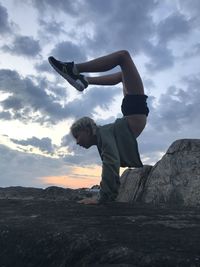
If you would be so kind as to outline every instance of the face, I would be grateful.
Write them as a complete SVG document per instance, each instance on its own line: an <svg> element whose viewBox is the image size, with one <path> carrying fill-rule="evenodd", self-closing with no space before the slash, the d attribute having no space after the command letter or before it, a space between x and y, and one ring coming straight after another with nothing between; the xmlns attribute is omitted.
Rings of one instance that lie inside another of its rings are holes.
<svg viewBox="0 0 200 267"><path fill-rule="evenodd" d="M92 139L91 134L89 129L85 129L87 130L83 130L79 131L75 137L77 144L87 149L92 145Z"/></svg>

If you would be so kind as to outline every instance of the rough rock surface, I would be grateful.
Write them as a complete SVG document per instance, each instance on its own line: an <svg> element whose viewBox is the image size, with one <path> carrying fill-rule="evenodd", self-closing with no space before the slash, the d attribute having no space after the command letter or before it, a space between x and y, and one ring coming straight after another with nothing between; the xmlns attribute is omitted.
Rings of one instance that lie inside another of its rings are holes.
<svg viewBox="0 0 200 267"><path fill-rule="evenodd" d="M144 201L148 203L153 203L157 204L160 203L177 204L189 206L193 206L200 205L200 139L184 139L175 141L169 148L166 153L163 157L152 169L150 173L145 187L146 191L144 197Z"/></svg>
<svg viewBox="0 0 200 267"><path fill-rule="evenodd" d="M193 208L161 208L135 204L125 203L112 203L105 205L87 205L79 204L74 201L43 199L0 199L0 267L7 267L85 267L110 266L127 267L131 266L156 267L200 267L200 210Z"/></svg>
<svg viewBox="0 0 200 267"><path fill-rule="evenodd" d="M14 187L0 188L0 199L43 199L64 200L79 200L85 197L91 197L98 193L94 190L88 189L87 188L77 189L63 188L55 186L52 186L45 189L37 188L32 188L17 186L12 186Z"/></svg>
<svg viewBox="0 0 200 267"><path fill-rule="evenodd" d="M141 168L131 169L126 169L120 178L120 184L121 182L119 193L117 199L117 201L122 202L129 202L133 203L134 202L138 202L142 201L142 200L144 189L148 175L152 168L152 166L150 166L146 165Z"/></svg>
<svg viewBox="0 0 200 267"><path fill-rule="evenodd" d="M146 203L170 205L195 206L200 206L200 139L182 139L174 142L169 148L163 158L152 167L148 166L138 169L126 170L121 178L121 187L118 198L121 201L136 202L140 201Z"/></svg>

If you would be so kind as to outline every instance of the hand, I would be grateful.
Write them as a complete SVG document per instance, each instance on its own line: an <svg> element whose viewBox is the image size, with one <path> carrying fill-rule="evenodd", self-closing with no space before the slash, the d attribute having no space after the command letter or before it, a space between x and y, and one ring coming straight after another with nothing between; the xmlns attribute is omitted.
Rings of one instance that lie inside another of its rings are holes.
<svg viewBox="0 0 200 267"><path fill-rule="evenodd" d="M79 201L77 201L77 203L86 204L86 205L89 204L98 204L98 200L94 198L86 198L84 199L83 199Z"/></svg>

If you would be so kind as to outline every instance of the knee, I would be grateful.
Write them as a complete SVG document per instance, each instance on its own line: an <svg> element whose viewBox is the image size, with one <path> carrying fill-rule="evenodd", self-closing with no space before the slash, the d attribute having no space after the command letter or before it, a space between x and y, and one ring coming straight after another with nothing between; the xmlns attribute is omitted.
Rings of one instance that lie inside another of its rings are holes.
<svg viewBox="0 0 200 267"><path fill-rule="evenodd" d="M130 56L129 52L126 50L121 50L118 52L122 55L120 56Z"/></svg>
<svg viewBox="0 0 200 267"><path fill-rule="evenodd" d="M120 62L122 62L127 59L131 57L128 51L126 50L121 50L117 53L119 53L119 58Z"/></svg>

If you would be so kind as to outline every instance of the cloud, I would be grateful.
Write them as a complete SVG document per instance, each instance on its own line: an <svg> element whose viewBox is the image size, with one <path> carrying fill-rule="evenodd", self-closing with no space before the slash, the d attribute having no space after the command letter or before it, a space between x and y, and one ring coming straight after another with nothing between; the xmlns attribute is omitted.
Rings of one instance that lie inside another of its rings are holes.
<svg viewBox="0 0 200 267"><path fill-rule="evenodd" d="M200 83L199 74L192 77L182 77L182 83L184 84L183 88L177 88L176 86L172 86L167 89L166 93L162 94L158 100L158 105L154 108L151 123L151 125L157 129L162 132L166 129L171 132L176 131L188 131L185 129L192 129L196 124L197 129L199 128L198 115L196 115L200 113L199 98L200 100L200 90L199 92Z"/></svg>
<svg viewBox="0 0 200 267"><path fill-rule="evenodd" d="M62 0L56 2L53 0L32 0L33 5L35 6L40 13L45 14L43 13L49 12L56 13L54 12L62 11L72 16L76 16L80 14L81 6L81 1Z"/></svg>
<svg viewBox="0 0 200 267"><path fill-rule="evenodd" d="M126 5L123 4L123 1L119 0L117 1L101 1L102 8L98 8L97 1L93 1L85 2L87 7L84 14L82 19L80 19L81 23L87 17L89 17L93 23L95 20L94 29L94 36L92 40L86 44L92 50L93 54L99 53L103 53L105 51L110 51L122 49L127 49L132 53L136 54L142 51L142 44L145 40L146 42L152 37L154 29L154 23L152 19L151 13L156 5L155 1L126 1ZM123 6L123 12L122 9L122 4Z"/></svg>
<svg viewBox="0 0 200 267"><path fill-rule="evenodd" d="M150 73L154 73L159 71L164 70L173 66L174 64L174 60L175 60L171 50L170 49L166 47L166 45L162 43L158 43L157 45L154 45L148 42L144 44L145 53L150 57L150 58L149 62L145 64L145 65L147 69Z"/></svg>
<svg viewBox="0 0 200 267"><path fill-rule="evenodd" d="M190 31L190 20L187 19L184 15L177 12L170 15L166 18L163 20L161 20L157 27L157 32L159 40L159 42L165 43L171 41L172 41L178 38L184 38Z"/></svg>
<svg viewBox="0 0 200 267"><path fill-rule="evenodd" d="M64 34L67 32L64 29L65 26L63 22L58 22L54 20L49 21L49 22L43 19L39 19L39 24L41 28L42 26L42 33L43 33L48 36L55 35L56 38L58 35L62 33Z"/></svg>
<svg viewBox="0 0 200 267"><path fill-rule="evenodd" d="M21 140L11 139L12 142L16 144L18 144L24 146L30 146L38 148L42 151L47 152L49 154L53 155L55 150L56 146L52 144L52 142L50 138L46 137L40 139L36 137L32 137L25 140Z"/></svg>
<svg viewBox="0 0 200 267"><path fill-rule="evenodd" d="M72 61L81 62L86 60L86 56L81 48L81 46L76 45L69 41L63 41L65 42L58 43L51 52L51 55L55 56L57 58L62 61Z"/></svg>
<svg viewBox="0 0 200 267"><path fill-rule="evenodd" d="M61 144L61 146L65 146L63 147L67 146L70 153L74 151L76 147L77 149L78 145L77 147L76 142L72 135L70 134L72 133L68 134L62 137Z"/></svg>
<svg viewBox="0 0 200 267"><path fill-rule="evenodd" d="M8 14L7 9L3 6L2 6L0 2L0 34L7 34L12 32L12 24L13 23L9 22L8 18Z"/></svg>
<svg viewBox="0 0 200 267"><path fill-rule="evenodd" d="M200 44L199 42L195 44L194 44L191 49L185 52L182 58L185 59L187 59L191 57L196 57L200 55Z"/></svg>
<svg viewBox="0 0 200 267"><path fill-rule="evenodd" d="M4 100L0 102L5 111L9 111L12 115L12 119L19 119L23 121L36 121L41 122L49 121L54 122L65 117L66 111L60 104L56 102L57 98L52 95L48 95L45 90L48 85L44 79L37 84L34 83L30 77L23 78L15 71L5 69L0 71L0 91L4 92L9 93L9 96ZM41 112L37 114L37 112Z"/></svg>
<svg viewBox="0 0 200 267"><path fill-rule="evenodd" d="M85 167L83 166L99 165L101 164L101 160L96 146L94 146L86 150L83 148L79 148L76 144L76 149L74 152L74 154L70 155L69 154L64 156L63 158L64 162L65 162L70 165L75 165Z"/></svg>
<svg viewBox="0 0 200 267"><path fill-rule="evenodd" d="M109 110L109 107L114 100L114 97L120 93L121 93L121 89L120 89L116 87L109 87L103 86L105 87L95 87L86 91L83 97L79 99L78 98L72 101L67 104L68 110L68 114L74 117L75 118L79 118L85 116L87 116L92 117L95 112L95 108L99 107L105 110Z"/></svg>
<svg viewBox="0 0 200 267"><path fill-rule="evenodd" d="M10 45L5 45L1 47L2 51L12 54L16 55L20 55L30 57L34 57L38 55L41 50L38 40L34 40L33 37L29 36L15 36L13 43Z"/></svg>
<svg viewBox="0 0 200 267"><path fill-rule="evenodd" d="M191 29L191 21L182 14L177 11L172 14L161 20L155 28L155 36L157 37L157 41L155 44L148 42L144 42L143 45L144 51L149 58L150 58L149 62L145 64L146 67L149 72L152 73L158 72L174 66L175 61L176 57L174 56L172 47L169 48L169 43L173 41L182 40L188 35Z"/></svg>
<svg viewBox="0 0 200 267"><path fill-rule="evenodd" d="M1 112L0 113L0 119L6 120L10 120L12 115L11 114L10 112L6 111L7 112L3 111Z"/></svg>
<svg viewBox="0 0 200 267"><path fill-rule="evenodd" d="M52 68L49 64L47 60L43 60L45 61L41 61L35 64L35 66L34 66L37 71L40 72L46 72L53 73L55 74L54 70Z"/></svg>
<svg viewBox="0 0 200 267"><path fill-rule="evenodd" d="M178 4L182 12L183 12L188 15L189 15L189 17L193 19L194 22L198 22L199 20L199 16L200 4L199 0L194 0L191 2L187 0L178 0ZM195 25L198 27L200 26L196 23L192 24Z"/></svg>
<svg viewBox="0 0 200 267"><path fill-rule="evenodd" d="M0 71L0 91L9 93L8 97L0 102L5 112L10 112L12 115L11 119L18 119L24 121L33 121L41 123L47 122L56 123L64 119L82 117L83 115L92 116L97 106L107 109L114 98L114 97L121 91L113 87L108 88L106 87L96 87L86 91L80 98L76 98L64 105L60 102L63 96L67 98L65 87L57 86L49 82L47 83L46 79L38 79L38 84L34 83L31 77L22 77L15 71L5 69ZM50 89L55 86L53 94L48 94L45 90L46 88ZM56 92L56 88L58 88L57 95Z"/></svg>
<svg viewBox="0 0 200 267"><path fill-rule="evenodd" d="M135 1L127 0L124 6L122 0L99 1L76 1L68 7L66 2L61 0L55 8L55 2L43 0L39 5L39 1L33 1L34 5L41 13L41 9L47 9L51 10L56 8L57 12L64 13L68 16L76 18L73 23L69 27L65 29L67 35L73 39L73 43L66 41L58 43L50 53L61 59L59 60L82 62L88 57L95 57L118 50L127 49L134 56L143 53L149 57L149 61L146 65L147 70L151 73L162 71L173 66L175 58L171 49L168 45L169 41L177 40L178 37L183 38L191 29L191 21L185 15L180 13L177 8L173 13L161 20L157 25L153 18L153 14L159 6L158 2L153 0L147 1L143 0L139 1ZM64 21L56 22L52 19L47 22L49 23L41 22L44 28L50 27L50 33L63 31L63 26ZM82 11L77 18L76 14L78 5ZM153 42L156 38L158 43ZM89 27L91 32L87 33ZM123 13L121 8L123 4Z"/></svg>
<svg viewBox="0 0 200 267"><path fill-rule="evenodd" d="M51 176L68 175L71 171L71 167L65 163L65 165L62 159L54 159L38 155L21 152L11 149L4 145L0 145L0 158L1 182L1 186L14 186L21 185L25 186L44 187L44 185L40 179L42 177ZM9 162L9 167L7 166Z"/></svg>
<svg viewBox="0 0 200 267"><path fill-rule="evenodd" d="M60 0L56 5L54 1L42 0L44 1L33 1L33 4L39 12L46 10L56 10L57 14L62 14L63 12L69 17L75 18L74 23L70 23L70 27L65 27L66 35L70 35L79 48L71 47L69 42L57 44L55 50L51 51L57 56L62 59L65 57L70 60L76 58L81 61L85 59L85 53L90 57L100 55L117 50L126 49L135 55L143 51L142 42L148 42L153 37L155 24L152 18L152 13L157 5L156 1L152 0L147 1L143 0L139 1L126 0L126 6L122 0L112 0L108 1L104 0L99 3L99 1L75 1L73 2ZM63 23L61 16L59 22L52 19L48 20L48 24L41 23L45 27L52 24L53 32L58 31L58 35ZM48 17L45 12L44 16ZM122 10L122 4L123 6L123 13Z"/></svg>
<svg viewBox="0 0 200 267"><path fill-rule="evenodd" d="M108 1L103 0L100 4L98 1L81 1L81 7L82 11L76 19L76 23L66 33L71 34L73 28L74 34L72 37L75 43L73 44L67 41L57 44L51 53L59 58L59 59L68 61L73 60L80 62L86 60L86 55L90 57L94 57L121 49L128 49L133 56L144 52L150 59L146 66L149 73L161 71L174 65L174 56L171 49L167 46L169 41L188 33L189 31L189 23L184 15L177 12L160 21L158 25L155 24L152 14L158 6L157 2L152 0L148 1L127 1L125 6L123 4L123 13L121 9L122 0ZM91 35L86 34L82 36L79 30L78 34L84 38L77 42L77 29L85 25L88 29L88 23L90 23L92 31ZM58 11L64 12L69 16L69 11L62 0L57 7ZM54 6L53 2L42 1L42 4L49 7ZM152 41L155 37L159 40L156 44ZM54 23L55 29L59 30L59 25Z"/></svg>
<svg viewBox="0 0 200 267"><path fill-rule="evenodd" d="M145 54L149 57L149 61L146 65L147 70L151 73L161 71L174 66L175 59L175 55L171 46L169 46L169 42L183 39L187 35L193 30L193 25L194 15L189 16L183 12L187 9L190 14L194 14L196 5L196 14L199 6L198 0L191 5L185 1L176 3L167 4L164 1L161 12L170 5L171 10L168 16L161 17L157 23L153 18L161 5L158 1L151 0L147 1L143 0L139 1L126 0L126 6L122 0L112 0L108 1L104 0L100 3L96 0L92 1L75 1L73 2L61 0L56 5L54 1L42 0L44 1L31 1L39 12L43 12L43 17L40 21L44 33L48 30L48 34L52 36L58 35L62 33L69 39L73 40L73 44L68 41L57 43L51 53L61 59L67 60L84 61L88 57L94 57L117 50L124 49L129 50L133 57L141 53ZM49 16L49 12L56 12L61 15L55 20L53 16ZM65 23L69 18L70 27L64 27ZM66 21L64 19L63 12L65 15Z"/></svg>
<svg viewBox="0 0 200 267"><path fill-rule="evenodd" d="M66 36L68 34L65 28L65 23L61 21L61 23L59 20L59 22L51 18L52 19L49 19L45 17L45 19L41 19L41 17L38 21L39 26L38 35L40 40L45 44L53 43L53 42L58 40L58 37L62 36Z"/></svg>

